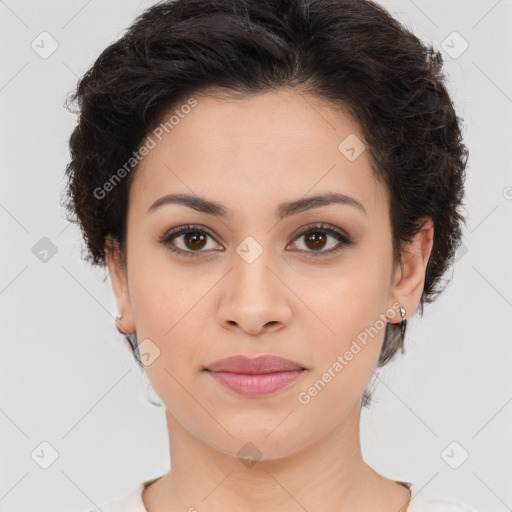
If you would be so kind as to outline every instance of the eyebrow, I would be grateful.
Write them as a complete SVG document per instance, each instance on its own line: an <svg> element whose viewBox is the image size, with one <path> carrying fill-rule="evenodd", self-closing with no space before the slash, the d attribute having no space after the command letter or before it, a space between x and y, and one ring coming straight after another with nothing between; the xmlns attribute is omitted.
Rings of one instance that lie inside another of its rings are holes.
<svg viewBox="0 0 512 512"><path fill-rule="evenodd" d="M339 204L352 206L367 214L366 210L361 202L354 197L339 193L326 193L283 203L278 206L276 216L278 220L312 209L333 204ZM178 204L183 205L200 212L227 219L232 218L233 213L220 203L200 197L196 195L180 194L168 194L155 201L148 209L148 214L167 204Z"/></svg>

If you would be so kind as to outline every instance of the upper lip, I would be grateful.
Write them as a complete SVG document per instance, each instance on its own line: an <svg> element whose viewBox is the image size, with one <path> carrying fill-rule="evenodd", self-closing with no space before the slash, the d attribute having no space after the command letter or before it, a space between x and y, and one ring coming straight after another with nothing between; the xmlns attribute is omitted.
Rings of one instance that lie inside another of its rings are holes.
<svg viewBox="0 0 512 512"><path fill-rule="evenodd" d="M265 355L254 357L250 357L242 355L236 355L224 359L218 360L207 366L205 369L211 371L221 371L237 373L255 374L259 374L283 371L301 370L305 369L302 365L293 361L274 355Z"/></svg>

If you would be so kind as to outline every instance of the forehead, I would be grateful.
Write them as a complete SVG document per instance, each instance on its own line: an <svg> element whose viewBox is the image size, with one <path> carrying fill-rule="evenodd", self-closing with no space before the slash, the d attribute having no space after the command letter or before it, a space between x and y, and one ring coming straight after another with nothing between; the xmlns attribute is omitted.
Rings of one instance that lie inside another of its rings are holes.
<svg viewBox="0 0 512 512"><path fill-rule="evenodd" d="M315 97L291 90L280 90L250 96L242 99L229 97L224 94L191 96L195 102L194 107L181 108L179 104L163 116L161 125L147 135L152 139L151 148L143 158L136 171L130 194L134 208L146 209L163 194L174 192L193 193L233 205L233 209L247 206L249 211L262 207L266 203L275 203L329 191L341 192L355 197L362 202L370 215L381 215L387 208L387 192L374 175L366 145L357 123L342 109Z"/></svg>

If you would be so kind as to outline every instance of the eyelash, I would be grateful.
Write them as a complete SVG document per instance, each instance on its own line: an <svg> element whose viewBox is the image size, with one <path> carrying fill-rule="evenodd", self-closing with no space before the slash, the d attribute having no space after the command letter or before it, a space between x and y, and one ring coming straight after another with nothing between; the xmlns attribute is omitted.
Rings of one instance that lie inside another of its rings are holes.
<svg viewBox="0 0 512 512"><path fill-rule="evenodd" d="M307 253L314 257L321 257L336 254L348 246L354 244L344 233L333 228L328 224L322 224L307 226L299 231L295 236L294 241L298 239L302 236L311 232L322 232L332 236L337 239L340 244L335 248L325 251L298 251ZM199 233L207 235L214 239L212 234L207 230L197 225L184 225L165 233L159 240L167 249L175 253L188 257L196 257L196 253L207 252L202 250L194 251L186 251L172 247L170 243L174 238L187 233Z"/></svg>

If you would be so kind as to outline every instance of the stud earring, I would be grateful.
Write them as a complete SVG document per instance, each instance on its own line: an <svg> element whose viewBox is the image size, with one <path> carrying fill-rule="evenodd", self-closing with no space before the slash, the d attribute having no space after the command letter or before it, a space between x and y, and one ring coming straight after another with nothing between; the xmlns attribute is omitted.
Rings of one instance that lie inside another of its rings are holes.
<svg viewBox="0 0 512 512"><path fill-rule="evenodd" d="M123 318L123 314L122 313L118 313L115 318L116 322L116 327L119 333L123 334L127 334L117 326L117 321L122 319Z"/></svg>

